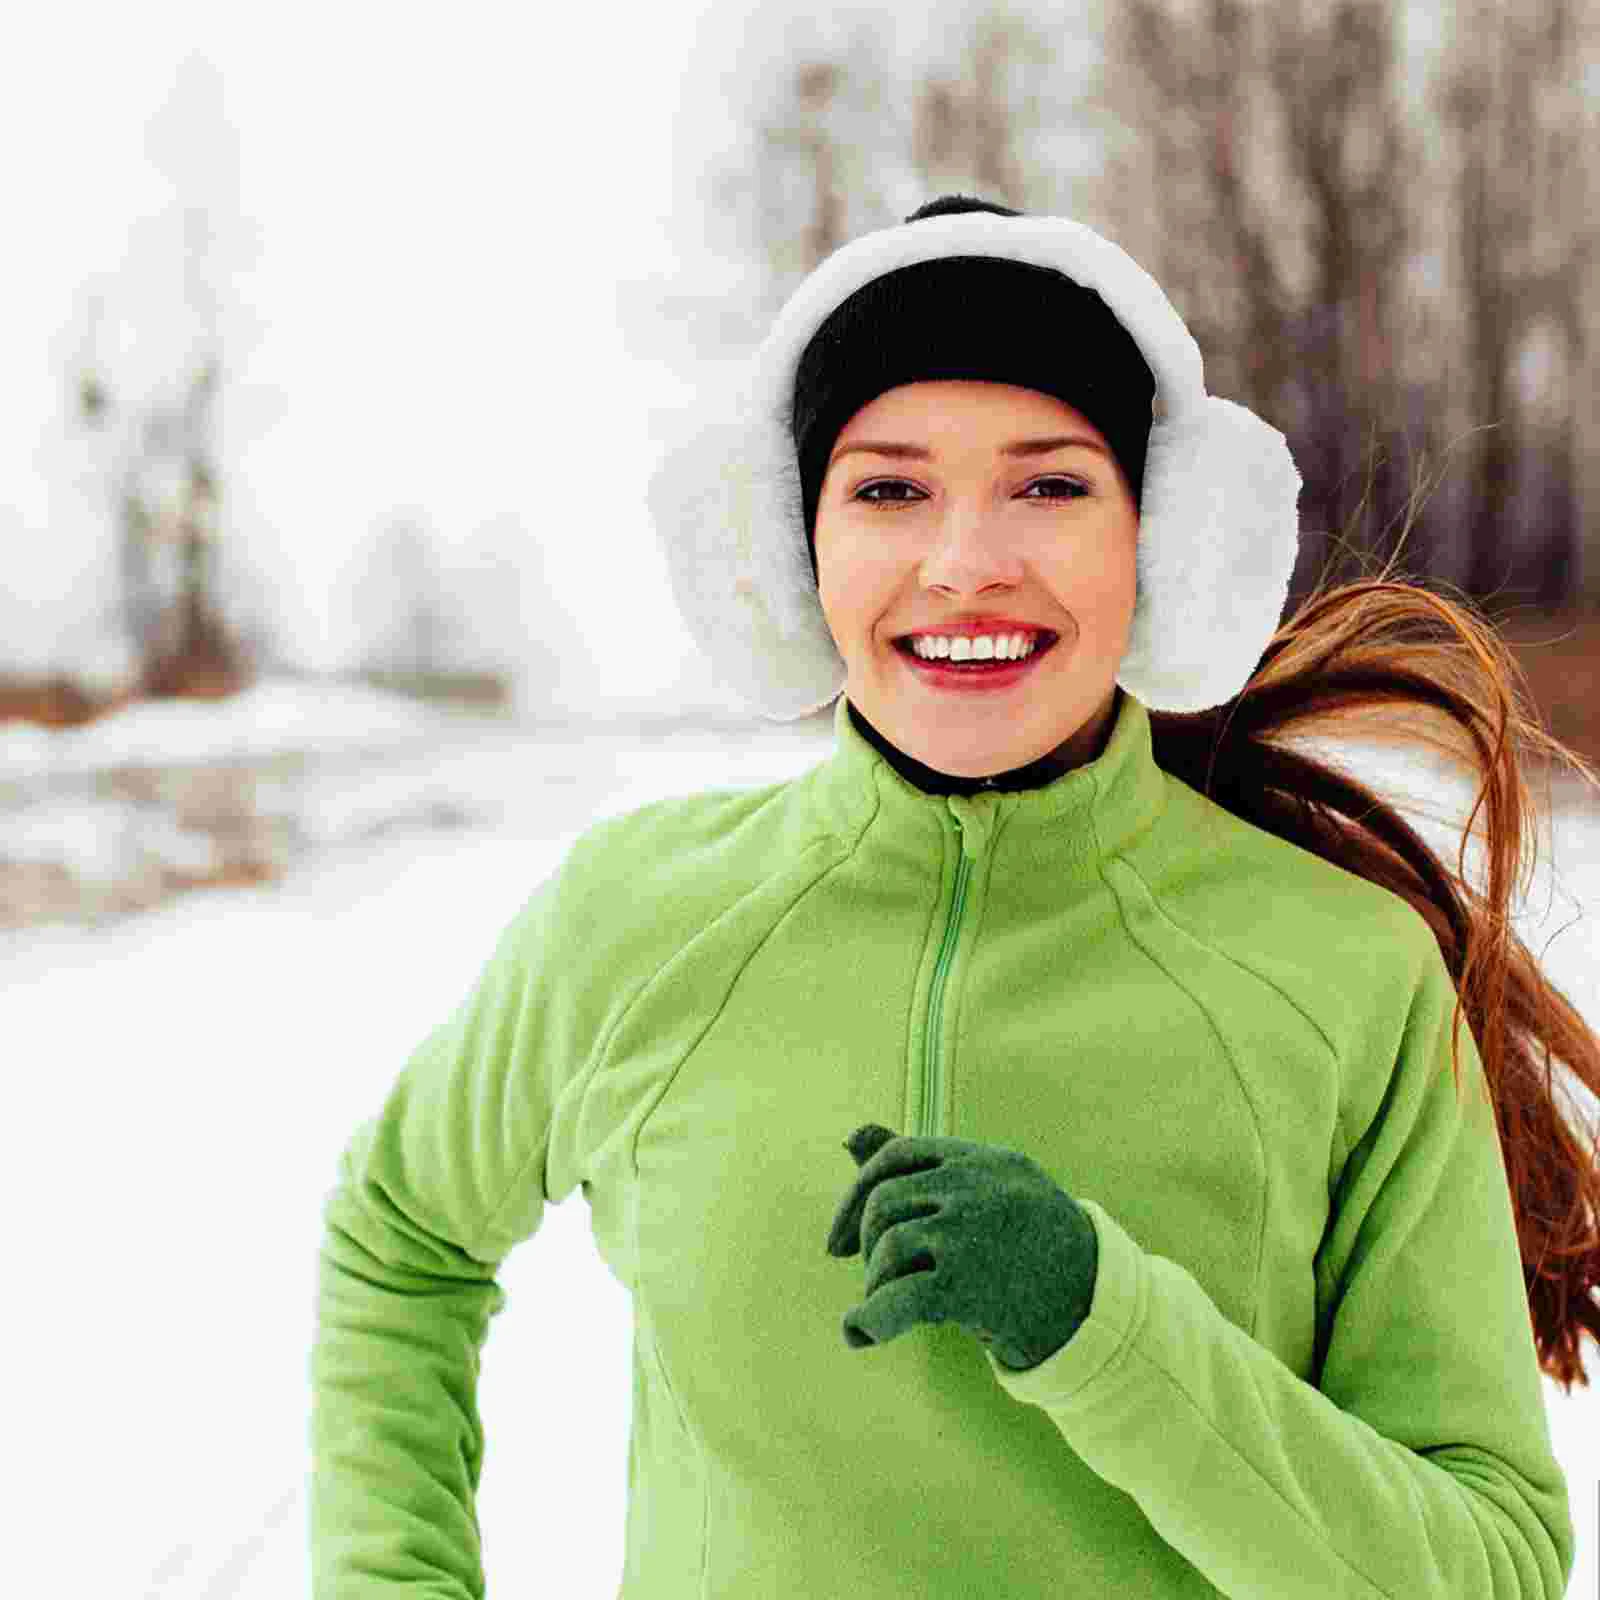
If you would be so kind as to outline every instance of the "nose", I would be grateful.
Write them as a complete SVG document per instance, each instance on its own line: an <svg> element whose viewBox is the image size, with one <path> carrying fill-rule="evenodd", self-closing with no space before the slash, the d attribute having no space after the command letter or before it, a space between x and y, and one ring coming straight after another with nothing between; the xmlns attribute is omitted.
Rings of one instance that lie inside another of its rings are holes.
<svg viewBox="0 0 1600 1600"><path fill-rule="evenodd" d="M940 520L920 567L924 581L966 592L977 592L996 583L1017 583L1024 576L1020 550L1001 517L958 505L951 508Z"/></svg>

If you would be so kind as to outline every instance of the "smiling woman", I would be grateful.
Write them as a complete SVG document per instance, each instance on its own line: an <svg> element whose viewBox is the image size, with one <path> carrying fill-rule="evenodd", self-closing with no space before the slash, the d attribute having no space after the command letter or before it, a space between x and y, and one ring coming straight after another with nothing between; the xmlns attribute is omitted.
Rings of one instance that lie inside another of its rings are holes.
<svg viewBox="0 0 1600 1600"><path fill-rule="evenodd" d="M1139 347L1098 293L1050 267L1022 260L958 255L912 262L861 285L823 320L796 363L792 419L811 563L822 611L845 667L849 714L885 755L953 782L1001 788L1054 776L1098 757L1110 735L1137 597L1138 509L1156 380ZM1063 325L1071 328L1070 362L1038 330ZM907 648L913 633L951 639L948 644Z"/></svg>
<svg viewBox="0 0 1600 1600"><path fill-rule="evenodd" d="M893 745L931 769L965 778L994 778L1050 757L1056 773L1099 756L1112 726L1120 668L1136 601L1137 506L1126 474L1092 420L1052 395L1003 381L918 381L894 386L859 409L840 434L818 496L813 550L822 607L846 668L851 710ZM905 643L912 636L945 640L931 659L920 659ZM882 476L885 455L908 461L901 476Z"/></svg>
<svg viewBox="0 0 1600 1600"><path fill-rule="evenodd" d="M1298 475L1281 433L1204 387L1198 348L1158 286L1112 243L1070 219L946 214L984 206L958 196L836 251L782 309L735 411L666 462L651 493L685 620L765 714L792 721L834 701L832 753L787 781L680 793L600 820L531 894L455 1014L421 1040L380 1109L353 1132L327 1203L313 1372L313 1591L484 1592L476 1493L485 1437L474 1390L501 1262L581 1186L599 1244L637 1310L622 1593L662 1600L766 1590L898 1600L1052 1600L1077 1582L1114 1595L1297 1595L1402 1594L1412 1600L1533 1600L1566 1592L1576 1546L1566 1483L1540 1403L1539 1356L1565 1364L1594 1309L1554 1295L1591 1286L1595 1257L1576 1205L1594 1186L1593 1160L1558 1140L1528 1042L1572 1047L1593 1086L1596 1054L1508 933L1506 716L1464 717L1494 775L1492 905L1457 898L1447 867L1362 788L1260 734L1309 721L1338 694L1459 708L1445 676L1404 678L1426 646L1338 659L1375 600L1343 592L1277 629L1297 542ZM1058 642L964 691L937 686L895 641L938 632L992 652L1041 627ZM1072 280L1083 274L1141 342L1131 359ZM903 267L943 260L950 299L921 302ZM966 265L974 247L1027 270L993 278ZM1099 442L1022 451L1017 442L1070 434ZM852 297L883 277L891 300Z"/></svg>

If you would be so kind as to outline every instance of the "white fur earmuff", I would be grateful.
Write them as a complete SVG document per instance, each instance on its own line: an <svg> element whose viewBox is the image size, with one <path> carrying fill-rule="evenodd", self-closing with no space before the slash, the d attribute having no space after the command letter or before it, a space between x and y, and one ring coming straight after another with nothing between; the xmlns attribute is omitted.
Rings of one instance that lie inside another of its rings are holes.
<svg viewBox="0 0 1600 1600"><path fill-rule="evenodd" d="M1056 268L1097 293L1136 341L1157 382L1142 486L1137 559L1137 605L1117 683L1150 709L1193 713L1224 703L1243 689L1279 623L1298 551L1300 475L1283 434L1240 404L1205 393L1200 348L1158 284L1121 247L1073 218L968 212L931 217L870 232L837 249L796 288L751 359L736 393L693 417L652 474L646 497L666 557L674 596L691 634L724 676L763 718L789 722L828 706L844 688L847 670L826 622L811 570L798 464L789 424L797 362L811 337L836 307L867 282L914 262L956 255L988 255ZM1073 328L1060 329L1064 360L1071 359Z"/></svg>

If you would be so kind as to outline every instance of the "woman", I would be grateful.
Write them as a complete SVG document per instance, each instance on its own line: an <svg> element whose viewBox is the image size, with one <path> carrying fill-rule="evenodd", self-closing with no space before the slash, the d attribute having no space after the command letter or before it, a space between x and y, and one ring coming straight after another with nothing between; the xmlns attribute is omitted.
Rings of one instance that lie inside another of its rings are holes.
<svg viewBox="0 0 1600 1600"><path fill-rule="evenodd" d="M833 754L795 781L677 796L592 826L511 924L457 1014L426 1039L345 1153L327 1206L313 1375L311 1545L317 1594L367 1593L366 1581L479 1595L477 1352L502 1301L495 1267L582 1183L600 1250L635 1298L633 1425L623 1594L634 1600L720 1596L1389 1596L1555 1600L1572 1572L1575 1535L1540 1393L1541 1364L1572 1378L1598 1260L1579 1204L1600 1182L1532 1071L1531 1034L1600 1088L1596 1039L1494 918L1505 900L1472 912L1428 848L1366 789L1261 737L1319 706L1429 697L1472 737L1508 705L1495 679L1420 670L1499 645L1472 618L1423 591L1361 585L1277 627L1296 550L1299 475L1277 430L1203 388L1199 351L1153 279L1091 229L953 196L836 252L790 298L756 360L740 412L671 454L651 490L680 606L700 641L766 716L789 720L835 701ZM1488 760L1498 862L1517 846L1519 774L1503 740ZM1360 651L1360 626L1441 614L1458 644Z"/></svg>

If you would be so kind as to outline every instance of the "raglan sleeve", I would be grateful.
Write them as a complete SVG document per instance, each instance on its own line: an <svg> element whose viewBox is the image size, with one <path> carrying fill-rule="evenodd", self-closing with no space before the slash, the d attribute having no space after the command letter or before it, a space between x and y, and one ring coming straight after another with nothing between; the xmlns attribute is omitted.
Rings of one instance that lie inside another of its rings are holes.
<svg viewBox="0 0 1600 1600"><path fill-rule="evenodd" d="M376 1115L357 1128L338 1159L338 1179L324 1202L311 1355L309 1533L313 1600L367 1600L401 1591L438 1597L482 1597L485 1585L475 1500L485 1443L475 1395L488 1323L505 1305L494 1271L507 1253L539 1228L547 1198L561 1199L573 1184L563 1176L560 1194L547 1192L549 1131L578 1085L591 1034L573 975L578 888L571 853L504 927L468 993L407 1059Z"/></svg>
<svg viewBox="0 0 1600 1600"><path fill-rule="evenodd" d="M1230 1600L1561 1600L1571 1575L1576 1547L1565 1476L1553 1450L1504 1160L1480 1056L1463 1012L1459 1032L1460 1092L1451 1069L1454 985L1431 934L1423 925L1428 954L1419 950L1398 1054L1377 1110L1345 1161L1316 1270L1329 1310L1319 1381L1307 1382L1226 1316L1182 1264L1142 1249L1101 1205L1086 1199L1101 1247L1091 1314L1064 1347L1034 1368L1012 1372L988 1356L997 1379L1016 1399L1042 1407L1074 1451L1102 1478L1134 1498L1157 1533Z"/></svg>

